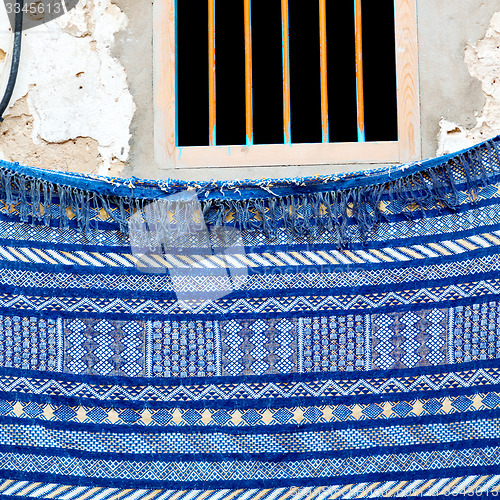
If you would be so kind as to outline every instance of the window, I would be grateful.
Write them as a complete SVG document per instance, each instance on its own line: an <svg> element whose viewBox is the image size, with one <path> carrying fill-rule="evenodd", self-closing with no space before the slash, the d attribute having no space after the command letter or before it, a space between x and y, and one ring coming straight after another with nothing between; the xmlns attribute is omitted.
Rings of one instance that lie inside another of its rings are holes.
<svg viewBox="0 0 500 500"><path fill-rule="evenodd" d="M420 154L415 0L321 0L310 2L299 0L155 0L155 154L160 163L170 167L300 165L371 162L404 162L418 159Z"/></svg>

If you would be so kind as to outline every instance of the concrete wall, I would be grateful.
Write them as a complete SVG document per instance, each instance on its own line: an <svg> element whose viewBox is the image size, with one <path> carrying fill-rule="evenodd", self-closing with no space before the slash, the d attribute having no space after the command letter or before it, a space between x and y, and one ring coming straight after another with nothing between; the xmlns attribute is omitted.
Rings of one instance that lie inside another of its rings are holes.
<svg viewBox="0 0 500 500"><path fill-rule="evenodd" d="M155 178L175 177L187 179L273 177L306 175L364 168L359 165L205 169L167 171L155 164L153 151L152 24L152 0L80 0L78 6L65 16L24 33L21 67L15 94L5 120L0 126L0 156L9 160L59 170ZM417 0L422 144L423 158L452 151L500 133L500 2L496 0ZM11 37L6 16L0 18L0 67L5 83L9 60Z"/></svg>
<svg viewBox="0 0 500 500"><path fill-rule="evenodd" d="M500 133L500 1L494 0L477 2L473 0L418 0L419 52L420 89L423 157L427 157L460 149Z"/></svg>
<svg viewBox="0 0 500 500"><path fill-rule="evenodd" d="M113 51L116 46L115 34L127 31L128 19L119 7L106 0L81 0L77 7L62 17L24 32L19 76L10 108L0 128L0 150L2 158L57 170L110 174L114 175L122 172L130 159L131 125L137 107L130 91L128 77L120 60ZM12 52L7 15L0 17L0 54ZM7 58L1 64L5 84L10 62Z"/></svg>

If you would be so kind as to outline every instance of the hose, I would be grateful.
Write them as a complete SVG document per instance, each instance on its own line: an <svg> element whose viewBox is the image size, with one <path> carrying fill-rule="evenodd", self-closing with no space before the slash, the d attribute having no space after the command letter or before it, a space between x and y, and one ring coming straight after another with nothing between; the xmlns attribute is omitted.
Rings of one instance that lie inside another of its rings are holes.
<svg viewBox="0 0 500 500"><path fill-rule="evenodd" d="M16 0L16 2L14 36L14 42L12 59L9 77L6 89L3 97L0 103L0 122L4 120L3 115L12 97L16 82L18 73L20 60L22 40L23 14L24 0Z"/></svg>

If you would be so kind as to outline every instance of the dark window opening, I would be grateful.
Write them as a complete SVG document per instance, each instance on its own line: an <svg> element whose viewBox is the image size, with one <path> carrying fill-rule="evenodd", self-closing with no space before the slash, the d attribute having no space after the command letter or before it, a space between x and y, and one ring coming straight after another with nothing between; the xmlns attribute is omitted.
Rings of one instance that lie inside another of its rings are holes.
<svg viewBox="0 0 500 500"><path fill-rule="evenodd" d="M344 1L342 2L326 2L328 54L327 58L328 66L328 100L329 122L330 142L357 142L356 76L355 59L355 29L353 1Z"/></svg>
<svg viewBox="0 0 500 500"><path fill-rule="evenodd" d="M208 34L208 6L206 1L178 0L176 21L177 33L177 145L181 146L209 145ZM394 0L362 0L364 103L366 141L397 141L397 111L394 20ZM252 23L253 135L254 144L283 144L283 90L281 0L252 0ZM292 143L317 143L322 142L319 28L319 3L289 0L290 86L291 132ZM215 30L216 34L216 145L242 145L246 144L245 123L245 56L243 0L216 0ZM328 84L328 109L330 142L357 142L357 127L354 25L354 0L326 0Z"/></svg>
<svg viewBox="0 0 500 500"><path fill-rule="evenodd" d="M293 143L316 143L321 142L321 102L320 69L319 22L319 9L318 2L309 2L305 8L303 0L289 0L290 74L291 137Z"/></svg>
<svg viewBox="0 0 500 500"><path fill-rule="evenodd" d="M208 24L208 9L199 9L201 2L193 0L182 0L177 2L177 55L176 59L177 73L177 145L182 146L200 146L209 144L208 97L208 66L207 62L208 44L207 28Z"/></svg>
<svg viewBox="0 0 500 500"><path fill-rule="evenodd" d="M283 125L283 96L281 6L279 1L261 0L252 0L252 20L253 98L254 144L279 144L284 142Z"/></svg>
<svg viewBox="0 0 500 500"><path fill-rule="evenodd" d="M397 122L396 68L395 56L394 0L363 0L362 4L364 92L365 100L365 129L367 141L389 141L398 139Z"/></svg>
<svg viewBox="0 0 500 500"><path fill-rule="evenodd" d="M216 145L232 145L245 144L245 78L244 25L243 0L215 0L216 59Z"/></svg>

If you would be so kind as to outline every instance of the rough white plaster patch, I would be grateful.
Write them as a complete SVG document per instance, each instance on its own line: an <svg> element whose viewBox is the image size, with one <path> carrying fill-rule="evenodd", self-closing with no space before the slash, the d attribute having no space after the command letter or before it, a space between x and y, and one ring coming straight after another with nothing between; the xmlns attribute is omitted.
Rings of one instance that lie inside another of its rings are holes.
<svg viewBox="0 0 500 500"><path fill-rule="evenodd" d="M500 12L496 12L493 16L488 29L484 38L478 42L475 46L468 44L465 51L465 61L471 75L481 81L486 104L477 119L476 125L471 129L467 129L455 123L442 119L440 123L439 144L437 154L447 154L465 148L483 140L496 136L500 133Z"/></svg>
<svg viewBox="0 0 500 500"><path fill-rule="evenodd" d="M107 173L112 162L127 161L129 150L130 126L135 110L133 99L128 89L126 74L123 67L111 54L115 34L126 27L127 19L124 13L109 0L80 0L78 6L62 17L45 25L31 29L23 34L23 45L19 77L11 104L27 94L29 110L33 117L33 141L35 145L41 140L51 143L61 143L81 137L88 137L97 141L102 162L99 166L100 173ZM0 48L7 53L11 52L7 16L0 20ZM12 159L8 144L2 144L2 151L7 159ZM8 69L8 63L3 65L6 73Z"/></svg>

